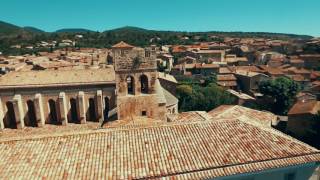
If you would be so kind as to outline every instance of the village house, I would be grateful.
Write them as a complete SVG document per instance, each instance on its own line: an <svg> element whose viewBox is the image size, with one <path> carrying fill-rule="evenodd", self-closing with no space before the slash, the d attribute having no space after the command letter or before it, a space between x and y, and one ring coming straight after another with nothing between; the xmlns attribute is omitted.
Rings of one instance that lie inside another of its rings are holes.
<svg viewBox="0 0 320 180"><path fill-rule="evenodd" d="M217 77L217 83L218 85L227 89L237 89L238 87L237 80L235 76L233 75L235 74L218 74Z"/></svg>
<svg viewBox="0 0 320 180"><path fill-rule="evenodd" d="M165 66L165 70L168 72L170 72L173 66L174 60L173 61L173 56L169 54L160 54L162 55L158 55L158 57L161 61L160 63L164 68Z"/></svg>
<svg viewBox="0 0 320 180"><path fill-rule="evenodd" d="M304 62L304 67L308 69L312 69L320 67L320 54L304 54L299 56Z"/></svg>
<svg viewBox="0 0 320 180"><path fill-rule="evenodd" d="M248 65L248 59L245 57L238 57L234 54L228 54L227 56L226 54L225 61L230 66L234 65L237 66L244 66Z"/></svg>
<svg viewBox="0 0 320 180"><path fill-rule="evenodd" d="M270 77L264 74L250 71L241 70L237 70L235 73L235 77L236 75L238 85L242 92L255 97L259 90L259 85L262 81L266 81L270 79Z"/></svg>
<svg viewBox="0 0 320 180"><path fill-rule="evenodd" d="M213 50L202 49L198 50L193 50L188 52L189 55L198 59L202 63L222 62L225 61L225 50Z"/></svg>
<svg viewBox="0 0 320 180"><path fill-rule="evenodd" d="M319 123L315 118L318 114L319 116L320 108L320 101L315 100L310 98L304 98L302 99L297 101L289 111L288 114L288 121L286 131L287 129L288 135L289 134L303 141L318 147L319 149L319 139L320 135L318 130L316 129L319 127Z"/></svg>
<svg viewBox="0 0 320 180"><path fill-rule="evenodd" d="M239 92L232 89L231 89L226 90L234 97L236 98L236 102L234 102L238 105L248 105L254 102L255 102L255 98L247 94L243 93L240 90Z"/></svg>

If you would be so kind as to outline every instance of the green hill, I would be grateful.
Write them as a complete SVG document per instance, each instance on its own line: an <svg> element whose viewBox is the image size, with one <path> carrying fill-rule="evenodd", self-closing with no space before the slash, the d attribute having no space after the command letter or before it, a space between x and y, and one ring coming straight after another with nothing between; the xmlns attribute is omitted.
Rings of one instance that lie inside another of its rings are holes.
<svg viewBox="0 0 320 180"><path fill-rule="evenodd" d="M91 32L95 32L93 31L88 29L80 28L63 28L65 29L61 29L54 31L57 33L82 33Z"/></svg>
<svg viewBox="0 0 320 180"><path fill-rule="evenodd" d="M24 31L23 28L20 27L12 24L1 21L0 22L0 34L3 35L9 35L22 33Z"/></svg>
<svg viewBox="0 0 320 180"><path fill-rule="evenodd" d="M192 44L196 42L221 41L226 37L249 38L264 38L284 40L294 40L298 39L307 40L313 38L312 36L304 35L287 34L279 33L255 32L220 32L216 31L202 32L192 32L172 31L150 30L137 27L129 26L98 32L82 28L71 28L61 29L54 32L45 32L34 27L20 27L6 22L0 21L0 51L10 55L12 49L10 47L13 45L19 44L24 46L33 45L41 41L60 41L64 39L74 39L76 34L82 34L83 38L77 40L76 46L81 47L109 48L114 44L123 41L136 46L147 46L151 44L161 45L168 44ZM186 36L190 38L187 39L181 38Z"/></svg>
<svg viewBox="0 0 320 180"><path fill-rule="evenodd" d="M29 32L38 33L44 33L46 32L42 30L34 27L28 26L24 27L23 28L23 29Z"/></svg>

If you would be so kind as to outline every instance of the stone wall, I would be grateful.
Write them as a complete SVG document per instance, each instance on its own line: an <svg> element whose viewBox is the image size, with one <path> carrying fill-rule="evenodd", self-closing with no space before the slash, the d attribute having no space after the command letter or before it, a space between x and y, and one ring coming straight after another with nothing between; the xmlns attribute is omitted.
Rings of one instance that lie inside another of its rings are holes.
<svg viewBox="0 0 320 180"><path fill-rule="evenodd" d="M132 118L135 116L144 116L155 119L160 120L166 120L165 116L166 112L166 108L165 104L159 105L157 101L157 97L154 93L154 95L146 95L128 96L124 96L118 97L117 103L118 111L118 118L121 119L125 119Z"/></svg>
<svg viewBox="0 0 320 180"><path fill-rule="evenodd" d="M115 63L115 70L118 71L132 71L140 69L152 69L156 70L157 69L156 58L156 53L154 50L150 50L141 48L135 48L131 49L113 49L113 56Z"/></svg>

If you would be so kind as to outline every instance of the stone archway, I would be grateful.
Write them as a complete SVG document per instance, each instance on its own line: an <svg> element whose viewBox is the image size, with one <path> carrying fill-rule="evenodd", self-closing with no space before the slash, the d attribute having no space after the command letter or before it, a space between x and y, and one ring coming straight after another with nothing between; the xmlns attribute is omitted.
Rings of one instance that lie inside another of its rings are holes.
<svg viewBox="0 0 320 180"><path fill-rule="evenodd" d="M27 116L27 121L25 121L25 125L27 126L36 127L38 126L37 123L35 108L34 102L32 100L28 100L27 103L27 109L28 107Z"/></svg>
<svg viewBox="0 0 320 180"><path fill-rule="evenodd" d="M141 93L148 94L149 90L148 89L148 77L147 76L143 74L143 75L140 76L141 89Z"/></svg>
<svg viewBox="0 0 320 180"><path fill-rule="evenodd" d="M7 112L4 119L4 126L5 128L9 128L16 129L17 127L16 119L14 109L13 103L9 101L7 103L6 101Z"/></svg>

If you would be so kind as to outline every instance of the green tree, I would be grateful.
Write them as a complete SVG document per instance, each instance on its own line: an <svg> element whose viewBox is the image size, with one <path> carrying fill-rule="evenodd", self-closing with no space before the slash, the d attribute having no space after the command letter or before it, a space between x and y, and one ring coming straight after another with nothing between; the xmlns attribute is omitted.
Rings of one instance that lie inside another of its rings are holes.
<svg viewBox="0 0 320 180"><path fill-rule="evenodd" d="M197 84L183 84L178 86L177 89L177 96L179 100L179 110L182 111L209 111L221 105L226 104L233 104L235 100L229 93L215 83L211 83L204 87Z"/></svg>
<svg viewBox="0 0 320 180"><path fill-rule="evenodd" d="M265 106L262 109L268 110L276 114L285 115L286 115L290 107L293 105L295 96L300 90L301 89L299 84L292 80L288 78L284 77L281 77L274 80L264 81L259 84L259 91L263 94L265 99L269 100L269 102L263 105Z"/></svg>

